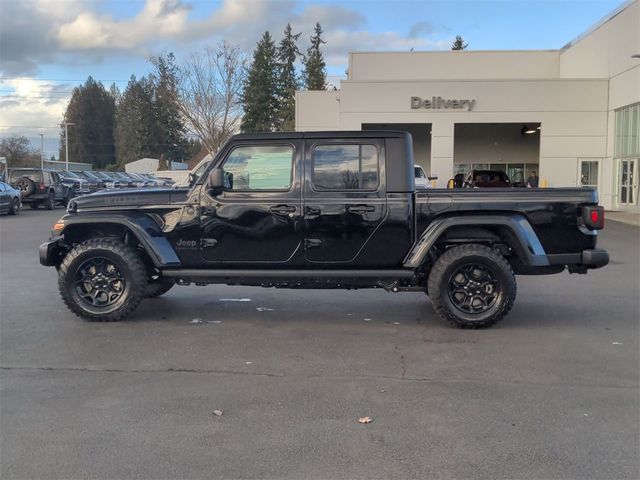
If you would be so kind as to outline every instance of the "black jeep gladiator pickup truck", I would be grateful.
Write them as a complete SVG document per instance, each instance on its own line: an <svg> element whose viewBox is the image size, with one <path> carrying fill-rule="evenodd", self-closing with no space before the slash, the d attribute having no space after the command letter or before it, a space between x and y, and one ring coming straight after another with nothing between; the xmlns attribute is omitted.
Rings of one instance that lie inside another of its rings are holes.
<svg viewBox="0 0 640 480"><path fill-rule="evenodd" d="M64 302L76 314L91 321L115 321L133 311L144 297L158 297L176 284L220 284L294 288L383 288L392 292L425 291L440 316L458 327L476 328L494 325L511 310L516 294L515 274L583 273L608 264L608 252L596 248L597 230L604 228L603 208L599 206L597 192L591 188L525 189L432 189L416 193L411 135L403 132L372 131L244 134L230 138L201 176L194 175L186 188L103 191L71 200L66 214L54 226L51 239L39 247L40 263L58 268L59 289Z"/></svg>

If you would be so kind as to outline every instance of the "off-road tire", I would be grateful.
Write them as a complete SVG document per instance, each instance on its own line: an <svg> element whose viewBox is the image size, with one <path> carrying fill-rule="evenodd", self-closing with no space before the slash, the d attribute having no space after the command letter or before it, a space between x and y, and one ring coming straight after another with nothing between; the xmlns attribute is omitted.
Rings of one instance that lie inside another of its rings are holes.
<svg viewBox="0 0 640 480"><path fill-rule="evenodd" d="M66 195L65 196L63 203L64 207L66 208L71 200L74 198L75 198L75 194L73 190L69 189Z"/></svg>
<svg viewBox="0 0 640 480"><path fill-rule="evenodd" d="M138 252L132 247L117 239L98 238L85 241L77 245L66 255L61 264L58 273L58 288L64 302L71 311L78 316L90 321L103 322L109 322L121 320L135 309L144 297L147 284L147 272L144 264ZM77 292L75 283L79 268L92 258L99 258L106 259L114 264L122 274L124 281L124 287L122 295L114 304L107 307L99 307L91 306L80 298L80 294Z"/></svg>
<svg viewBox="0 0 640 480"><path fill-rule="evenodd" d="M160 277L156 279L149 279L148 282L145 293L145 298L155 298L160 296L168 292L175 284L175 280L167 278Z"/></svg>
<svg viewBox="0 0 640 480"><path fill-rule="evenodd" d="M47 198L44 202L45 208L48 210L53 210L55 207L55 194L53 191L49 191L47 197Z"/></svg>
<svg viewBox="0 0 640 480"><path fill-rule="evenodd" d="M510 265L503 256L485 246L477 244L468 244L451 248L438 258L430 272L428 280L428 287L429 297L435 310L441 317L452 325L461 328L479 329L489 327L497 323L505 317L511 309L514 303L517 289L515 277ZM463 311L456 305L450 292L453 276L463 268L474 265L479 266L487 270L497 281L499 288L495 300L487 310L479 313L468 313Z"/></svg>
<svg viewBox="0 0 640 480"><path fill-rule="evenodd" d="M16 188L21 191L22 198L25 198L35 193L36 189L35 182L28 177L24 176L18 178L15 182Z"/></svg>
<svg viewBox="0 0 640 480"><path fill-rule="evenodd" d="M20 207L20 200L16 198L11 203L8 213L8 215L16 215L19 213Z"/></svg>

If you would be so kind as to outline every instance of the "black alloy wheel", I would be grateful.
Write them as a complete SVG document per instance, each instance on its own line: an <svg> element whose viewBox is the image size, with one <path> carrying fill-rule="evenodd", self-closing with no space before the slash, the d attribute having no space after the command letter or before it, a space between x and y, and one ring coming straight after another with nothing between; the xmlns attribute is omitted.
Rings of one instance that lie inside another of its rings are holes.
<svg viewBox="0 0 640 480"><path fill-rule="evenodd" d="M72 312L81 317L93 321L118 321L136 308L144 296L147 285L147 275L146 268L137 250L133 247L117 239L109 238L95 238L75 245L62 261L58 273L58 287L63 300Z"/></svg>
<svg viewBox="0 0 640 480"><path fill-rule="evenodd" d="M122 296L125 290L126 284L126 280L123 275L114 262L104 257L92 257L87 260L78 267L74 284L76 293L81 300L91 306L96 307L107 307L112 305L118 301Z"/></svg>
<svg viewBox="0 0 640 480"><path fill-rule="evenodd" d="M462 328L484 328L494 325L505 317L513 306L517 289L515 276L509 262L501 255L487 246L476 244L465 244L448 249L435 262L429 274L427 291L436 312L452 325Z"/></svg>
<svg viewBox="0 0 640 480"><path fill-rule="evenodd" d="M500 295L500 283L486 266L478 264L465 264L453 272L449 280L449 299L456 308L465 313L481 313L490 309L495 303Z"/></svg>

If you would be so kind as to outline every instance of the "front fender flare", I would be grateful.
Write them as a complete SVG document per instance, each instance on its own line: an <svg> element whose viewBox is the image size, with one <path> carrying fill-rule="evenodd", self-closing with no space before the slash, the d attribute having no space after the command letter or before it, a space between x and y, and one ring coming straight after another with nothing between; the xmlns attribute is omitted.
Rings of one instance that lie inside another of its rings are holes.
<svg viewBox="0 0 640 480"><path fill-rule="evenodd" d="M403 267L413 269L418 268L424 261L430 249L435 243L449 228L457 226L505 226L511 230L519 242L524 264L530 266L549 266L549 261L537 235L526 218L522 215L516 214L474 216L473 215L444 217L435 219L430 223L404 260Z"/></svg>
<svg viewBox="0 0 640 480"><path fill-rule="evenodd" d="M121 213L115 214L111 212L107 214L94 213L88 214L66 215L61 219L64 223L64 227L60 234L64 235L65 230L71 225L81 225L85 226L113 224L123 226L132 232L150 257L154 265L159 268L181 266L181 261L160 227L149 215L142 213Z"/></svg>

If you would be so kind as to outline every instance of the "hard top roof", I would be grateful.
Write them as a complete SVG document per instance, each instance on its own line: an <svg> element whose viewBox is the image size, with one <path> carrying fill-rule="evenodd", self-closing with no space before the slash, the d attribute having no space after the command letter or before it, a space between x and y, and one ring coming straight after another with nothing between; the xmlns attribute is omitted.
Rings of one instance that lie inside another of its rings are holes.
<svg viewBox="0 0 640 480"><path fill-rule="evenodd" d="M409 135L408 132L387 130L359 130L357 131L321 131L299 132L275 132L253 133L245 133L234 135L230 140L260 140L299 139L308 138L312 139L323 138L331 139L350 138L397 138Z"/></svg>

